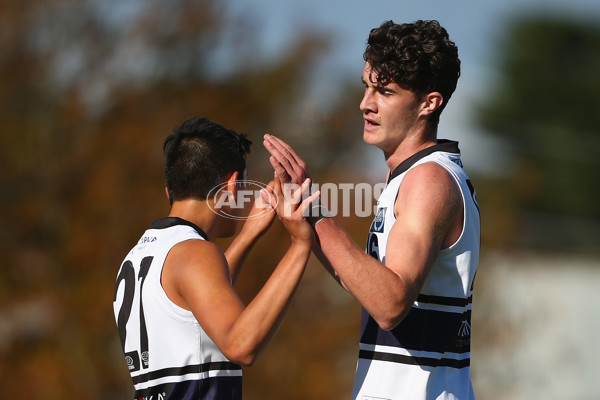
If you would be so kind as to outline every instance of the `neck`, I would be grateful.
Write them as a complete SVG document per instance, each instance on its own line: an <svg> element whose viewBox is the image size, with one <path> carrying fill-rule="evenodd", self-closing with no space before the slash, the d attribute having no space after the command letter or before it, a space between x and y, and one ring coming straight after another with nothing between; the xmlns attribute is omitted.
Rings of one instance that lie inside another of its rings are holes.
<svg viewBox="0 0 600 400"><path fill-rule="evenodd" d="M384 153L390 174L399 165L404 161L415 154L422 150L433 146L437 144L437 141L434 137L433 139L423 140L414 140L406 139L390 153Z"/></svg>
<svg viewBox="0 0 600 400"><path fill-rule="evenodd" d="M412 128L408 130L405 134L398 137L395 143L390 143L391 147L381 148L384 153L385 160L390 172L394 170L397 166L405 160L423 149L433 146L437 143L437 127L433 127L425 118L419 118Z"/></svg>
<svg viewBox="0 0 600 400"><path fill-rule="evenodd" d="M222 229L220 225L220 220L218 216L208 205L206 201L192 200L174 201L168 217L179 217L196 225L203 230L211 241L218 237Z"/></svg>

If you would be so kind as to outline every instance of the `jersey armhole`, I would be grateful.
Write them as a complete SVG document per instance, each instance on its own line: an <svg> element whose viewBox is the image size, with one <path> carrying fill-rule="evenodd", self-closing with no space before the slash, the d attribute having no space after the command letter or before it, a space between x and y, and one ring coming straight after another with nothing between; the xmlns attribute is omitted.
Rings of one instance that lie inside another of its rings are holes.
<svg viewBox="0 0 600 400"><path fill-rule="evenodd" d="M174 318L180 321L193 323L197 323L192 311L184 308L176 304L167 294L162 282L164 267L167 259L172 249L178 244L188 240L204 240L194 237L190 237L190 238L182 240L173 245L167 252L160 270L159 279L155 282L156 286L156 292L159 297L159 302L167 313Z"/></svg>
<svg viewBox="0 0 600 400"><path fill-rule="evenodd" d="M459 178L451 169L440 163L437 163L441 166L449 173L458 189L460 193L461 198L462 210L462 225L460 233L457 239L449 246L443 249L440 249L440 252L450 251L456 248L460 245L463 240L466 231L467 215L467 202L464 191Z"/></svg>

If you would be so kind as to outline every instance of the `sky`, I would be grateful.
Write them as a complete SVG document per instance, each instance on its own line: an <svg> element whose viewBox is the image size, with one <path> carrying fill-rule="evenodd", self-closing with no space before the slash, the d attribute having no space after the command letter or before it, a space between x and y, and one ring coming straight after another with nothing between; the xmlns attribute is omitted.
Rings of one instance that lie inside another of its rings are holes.
<svg viewBox="0 0 600 400"><path fill-rule="evenodd" d="M463 162L470 163L482 173L494 174L506 167L510 162L510 150L503 147L501 143L474 127L470 111L474 103L486 96L486 90L494 76L495 44L510 20L521 15L540 14L555 14L579 18L592 23L600 23L600 1L596 0L441 0L418 1L392 0L357 1L353 0L233 0L229 6L232 14L260 21L261 27L258 40L267 55L275 55L286 47L297 32L307 28L329 33L333 40L333 44L321 66L318 75L323 79L325 92L328 85L336 85L338 76L355 76L358 84L364 63L362 56L368 32L389 18L397 23L410 22L420 19L437 19L448 31L452 40L457 44L462 64L462 73L457 89L441 119L438 136L459 140L463 154ZM340 70L335 76L330 75L334 67ZM323 93L312 93L316 97L322 97Z"/></svg>

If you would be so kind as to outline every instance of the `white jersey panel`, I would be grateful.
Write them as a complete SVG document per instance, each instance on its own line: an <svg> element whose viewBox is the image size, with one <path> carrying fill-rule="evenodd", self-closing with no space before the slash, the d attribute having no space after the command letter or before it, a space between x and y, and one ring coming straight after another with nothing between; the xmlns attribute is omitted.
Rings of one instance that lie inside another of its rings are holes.
<svg viewBox="0 0 600 400"><path fill-rule="evenodd" d="M114 310L126 360L136 391L136 398L158 396L165 398L207 399L212 397L199 395L209 388L215 389L221 381L215 383L207 378L224 376L236 378L228 381L226 386L237 385L241 393L241 367L229 361L204 331L190 311L180 308L169 299L161 284L162 269L166 258L173 246L185 240L205 240L196 227L180 219L169 218L155 221L125 258L118 275L115 294Z"/></svg>
<svg viewBox="0 0 600 400"><path fill-rule="evenodd" d="M389 233L395 221L394 206L398 191L406 172L418 165L429 162L434 162L444 167L453 176L461 191L465 213L462 233L457 241L451 247L440 252L426 279L420 293L411 310L400 324L391 331L383 331L363 308L359 357L353 391L353 399L363 400L372 399L474 399L470 376L470 324L472 288L479 257L480 235L480 222L479 211L469 179L462 167L457 142L440 141L438 145L418 153L401 164L391 175L388 183L378 200L377 212L370 229L366 251L385 264Z"/></svg>

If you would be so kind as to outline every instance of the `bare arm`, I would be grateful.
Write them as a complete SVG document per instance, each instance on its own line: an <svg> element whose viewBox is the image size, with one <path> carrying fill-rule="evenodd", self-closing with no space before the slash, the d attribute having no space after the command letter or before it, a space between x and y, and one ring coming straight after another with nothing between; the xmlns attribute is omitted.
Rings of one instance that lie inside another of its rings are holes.
<svg viewBox="0 0 600 400"><path fill-rule="evenodd" d="M343 286L353 294L383 329L391 329L399 323L410 309L418 294L453 222L461 216L462 204L459 190L452 178L442 167L432 163L428 163L415 168L408 173L401 185L395 205L396 221L389 234L386 251L386 265L382 264L359 248L333 219L327 218L315 227L322 251L326 258L331 264Z"/></svg>
<svg viewBox="0 0 600 400"><path fill-rule="evenodd" d="M229 267L232 284L236 282L247 257L254 245L263 234L268 230L272 223L276 214L274 209L259 196L255 201L251 211L239 234L233 240L226 250L225 253ZM273 181L268 186L273 187L274 183Z"/></svg>
<svg viewBox="0 0 600 400"><path fill-rule="evenodd" d="M343 287L353 294L383 329L391 329L399 323L410 309L419 292L432 265L451 227L461 217L462 205L459 189L453 179L443 167L433 163L427 163L414 168L406 175L401 185L395 205L396 221L388 237L385 265L367 254L356 245L334 218L326 218L315 226L318 246L313 250L325 267ZM300 158L284 143L278 139L269 137L266 146L273 156L271 162L277 174L290 180L305 168L295 160Z"/></svg>
<svg viewBox="0 0 600 400"><path fill-rule="evenodd" d="M198 240L192 240L180 243L172 249L167 259L163 273L163 285L170 299L182 307L191 310L199 323L220 349L230 360L246 365L251 365L265 348L280 326L305 269L314 238L311 228L302 216L303 208L308 207L317 196L318 192L305 200L300 207L295 208L290 215L280 217L291 234L292 244L266 283L246 308L230 283L229 270L225 256L214 243Z"/></svg>

